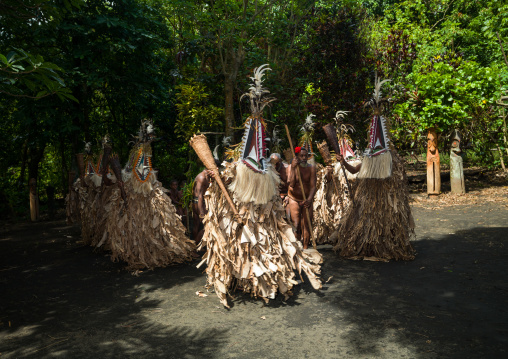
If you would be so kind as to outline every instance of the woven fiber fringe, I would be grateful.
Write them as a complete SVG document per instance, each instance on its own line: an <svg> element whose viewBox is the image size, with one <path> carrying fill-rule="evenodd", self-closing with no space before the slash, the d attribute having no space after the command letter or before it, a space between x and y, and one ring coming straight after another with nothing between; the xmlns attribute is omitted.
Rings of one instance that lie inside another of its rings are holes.
<svg viewBox="0 0 508 359"><path fill-rule="evenodd" d="M127 263L128 269L133 270L145 268L150 269L181 263L192 260L192 254L195 250L195 244L185 235L185 229L170 198L166 195L167 190L156 180L151 182L152 190L146 195L143 190L135 190L136 186L143 188L146 183L142 184L133 177L124 185L127 195L128 207L126 208L119 192L115 194L106 209L108 218L106 223L103 242L108 244L111 251L111 259L116 262L120 260Z"/></svg>
<svg viewBox="0 0 508 359"><path fill-rule="evenodd" d="M365 155L362 162L362 166L358 174L358 178L364 179L368 178L377 179L384 179L390 177L392 172L392 156L390 151L388 151L379 155L370 157Z"/></svg>
<svg viewBox="0 0 508 359"><path fill-rule="evenodd" d="M414 222L409 203L409 195L407 179L403 164L396 151L392 149L393 172L391 177L384 179L358 179L358 185L354 192L355 206L349 206L339 228L338 235L339 240L334 249L341 256L352 259L362 259L388 261L386 260L414 260L414 250L409 242L414 236Z"/></svg>
<svg viewBox="0 0 508 359"><path fill-rule="evenodd" d="M74 183L71 188L65 199L66 205L66 223L69 225L78 224L81 222L80 203L80 191L82 191L82 184L81 179L78 178Z"/></svg>
<svg viewBox="0 0 508 359"><path fill-rule="evenodd" d="M236 175L232 183L227 187L233 194L234 200L244 203L265 204L273 198L278 192L278 186L280 182L280 177L270 166L266 174L261 173L257 173L248 168L245 164L239 162L236 166Z"/></svg>
<svg viewBox="0 0 508 359"><path fill-rule="evenodd" d="M241 217L255 237L255 241L248 237L243 227L233 220L233 212L216 182L214 180L205 196L208 212L204 219L205 231L200 247L207 249L202 262L207 262L207 286L214 289L222 304L229 307L227 298L235 288L256 297L260 297L267 301L274 298L279 291L286 299L290 296L292 287L297 284L295 270L299 273L304 272L314 289L321 289L321 282L319 278L320 266L310 262L310 256L303 252L301 244L297 241L290 225L284 220L285 214L283 206L277 194L263 205L245 204L234 200ZM234 164L228 164L222 177L226 179L234 177Z"/></svg>

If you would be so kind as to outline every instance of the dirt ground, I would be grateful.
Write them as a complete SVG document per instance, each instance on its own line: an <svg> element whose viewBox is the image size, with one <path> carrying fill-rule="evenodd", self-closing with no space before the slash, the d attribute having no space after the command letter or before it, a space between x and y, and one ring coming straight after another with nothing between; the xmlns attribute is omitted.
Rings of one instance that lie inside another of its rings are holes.
<svg viewBox="0 0 508 359"><path fill-rule="evenodd" d="M508 187L505 179L487 182L480 179L468 179L469 193L463 196L442 195L438 200L428 200L415 183L412 196L417 238L413 244L418 254L412 262L374 262L342 260L327 245L319 248L324 257L322 271L323 289L316 293L306 281L297 287L292 298L285 303L280 297L268 303L238 294L229 311L221 306L215 294L205 292L205 275L192 264L141 272L137 277L126 271L122 263L112 263L106 253L97 253L81 243L79 228L66 226L64 220L44 221L36 224L3 222L0 231L0 358L361 358L503 358L508 356L508 287L506 277L508 258ZM207 297L195 295L202 290Z"/></svg>

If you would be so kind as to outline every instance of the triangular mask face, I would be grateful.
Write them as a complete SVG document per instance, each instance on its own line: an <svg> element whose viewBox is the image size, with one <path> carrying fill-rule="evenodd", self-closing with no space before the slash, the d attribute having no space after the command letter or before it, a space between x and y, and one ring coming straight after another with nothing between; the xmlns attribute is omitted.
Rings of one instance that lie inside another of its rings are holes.
<svg viewBox="0 0 508 359"><path fill-rule="evenodd" d="M96 174L101 175L102 173L103 166L103 162L102 159L103 155L101 154L99 158L98 162L96 166Z"/></svg>
<svg viewBox="0 0 508 359"><path fill-rule="evenodd" d="M242 141L241 157L240 160L248 167L252 170L259 173L266 173L268 164L267 157L267 150L265 132L265 128L261 120L252 118L249 118L246 123L244 135Z"/></svg>
<svg viewBox="0 0 508 359"><path fill-rule="evenodd" d="M151 157L144 152L142 147L138 150L138 154L133 171L137 180L143 183L147 181L150 176L151 172L152 172Z"/></svg>
<svg viewBox="0 0 508 359"><path fill-rule="evenodd" d="M386 129L385 120L383 116L374 115L371 123L369 135L369 144L365 155L372 156L376 156L383 153L387 152L389 149L389 140L388 135Z"/></svg>
<svg viewBox="0 0 508 359"><path fill-rule="evenodd" d="M85 173L86 175L90 175L95 173L95 168L93 162L92 164L92 160L88 159L86 163L86 169Z"/></svg>
<svg viewBox="0 0 508 359"><path fill-rule="evenodd" d="M349 145L348 141L346 139L342 139L339 141L340 151L341 149L341 154L345 160L349 160L356 157L355 153L354 152Z"/></svg>
<svg viewBox="0 0 508 359"><path fill-rule="evenodd" d="M102 152L98 157L97 162L95 165L93 159L95 158L91 155L87 157L86 164L86 169L85 174L87 175L91 175L95 174L99 176L101 176L102 166L102 156L103 158Z"/></svg>

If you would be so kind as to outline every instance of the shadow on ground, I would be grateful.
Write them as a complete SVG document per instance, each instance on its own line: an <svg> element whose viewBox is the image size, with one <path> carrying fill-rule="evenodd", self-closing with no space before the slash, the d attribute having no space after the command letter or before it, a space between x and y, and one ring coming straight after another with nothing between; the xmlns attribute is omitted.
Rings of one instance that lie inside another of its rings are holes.
<svg viewBox="0 0 508 359"><path fill-rule="evenodd" d="M194 329L189 327L170 325L152 319L164 313L159 306L164 297L148 299L146 293L177 287L200 278L202 273L192 266L181 266L165 268L143 273L137 277L124 270L122 264L110 262L108 254L96 253L79 241L79 229L65 226L62 221L21 225L0 237L0 336L0 356L12 358L38 358L51 357L74 358L124 358L128 357L161 358L213 357L220 340L227 334L227 330Z"/></svg>
<svg viewBox="0 0 508 359"><path fill-rule="evenodd" d="M290 355L294 358L374 358L488 358L503 357L508 346L508 296L506 283L508 227L478 227L447 234L433 235L428 231L413 244L418 253L415 261L387 263L354 261L339 258L331 249L321 249L325 260L322 270L323 281L328 281L321 292L314 292L307 282L296 288L294 297L285 302L279 297L267 305L242 294L237 297L231 310L225 310L212 292L205 298L196 297L195 290L204 290L205 276L191 264L142 272L138 278L124 270L122 264L110 262L108 255L93 252L79 241L79 229L66 226L60 221L15 226L0 235L0 357L5 358L224 358L276 358Z"/></svg>
<svg viewBox="0 0 508 359"><path fill-rule="evenodd" d="M321 301L329 304L328 311L319 315L324 318L333 318L341 336L345 339L344 347L338 352L349 357L399 357L490 358L501 357L508 346L508 288L505 277L507 266L508 227L496 228L475 228L458 232L439 239L423 238L413 244L418 253L415 261L382 263L335 260L333 252L326 253L323 271L336 278Z"/></svg>

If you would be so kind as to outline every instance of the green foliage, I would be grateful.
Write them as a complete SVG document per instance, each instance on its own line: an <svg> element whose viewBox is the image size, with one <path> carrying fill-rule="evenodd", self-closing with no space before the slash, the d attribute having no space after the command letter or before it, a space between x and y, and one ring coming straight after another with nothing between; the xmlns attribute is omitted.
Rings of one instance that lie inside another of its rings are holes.
<svg viewBox="0 0 508 359"><path fill-rule="evenodd" d="M188 183L187 182L185 186L182 190L183 195L182 200L182 204L183 208L189 208L192 206L193 200L193 195L194 179Z"/></svg>
<svg viewBox="0 0 508 359"><path fill-rule="evenodd" d="M382 91L391 100L384 113L391 118L391 129L396 146L403 151L425 152L426 130L433 125L440 130L443 149L447 146L447 137L454 127L463 131L468 164L499 165L499 157L491 148L505 148L502 132L503 123L495 104L502 90L507 90L508 72L498 38L508 51L508 4L501 0L338 0L259 1L119 0L114 2L103 0L3 0L0 28L0 129L4 135L0 156L2 213L26 213L28 202L27 182L30 177L38 178L41 194L47 185L55 186L60 197L66 192L66 172L75 168L74 155L82 150L84 140L95 143L108 132L123 163L129 152L128 144L143 118L153 118L159 140L153 143L154 165L159 171L159 178L167 185L171 179L193 178L203 169L187 140L196 132L235 132L231 143L237 143L242 131L240 127L250 111L247 101L240 102L240 97L249 87L253 68L265 63L271 64L264 84L277 99L265 112L269 133L288 125L294 136L308 113L317 114L315 140L323 139L321 125L331 122L337 110L351 111L344 121L356 127L352 140L362 148L371 111L363 105L372 96L374 73L392 80ZM219 135L209 141L220 143Z"/></svg>
<svg viewBox="0 0 508 359"><path fill-rule="evenodd" d="M65 87L65 83L58 73L63 70L55 64L49 62L45 62L41 55L32 55L21 49L14 49L5 56L0 53L0 92L15 97L26 97L35 99L39 99L56 93L62 99L67 98L77 102L75 97L71 95L71 90Z"/></svg>
<svg viewBox="0 0 508 359"><path fill-rule="evenodd" d="M410 74L409 79L410 84L409 91L411 95L407 101L394 106L394 113L400 116L404 122L418 130L423 131L433 126L439 131L448 131L455 128L465 130L470 122L474 120L473 116L478 107L482 108L494 104L500 93L499 69L482 67L474 61L465 61L460 58L454 63L446 61L440 61L442 56L437 56L432 60L438 60L430 62L419 71Z"/></svg>
<svg viewBox="0 0 508 359"><path fill-rule="evenodd" d="M183 140L188 141L194 134L208 130L214 130L223 125L222 121L224 113L223 109L215 106L209 102L209 96L204 85L192 80L189 84L183 84L176 87L180 92L176 94L177 101L176 106L178 113L178 118L175 130Z"/></svg>

